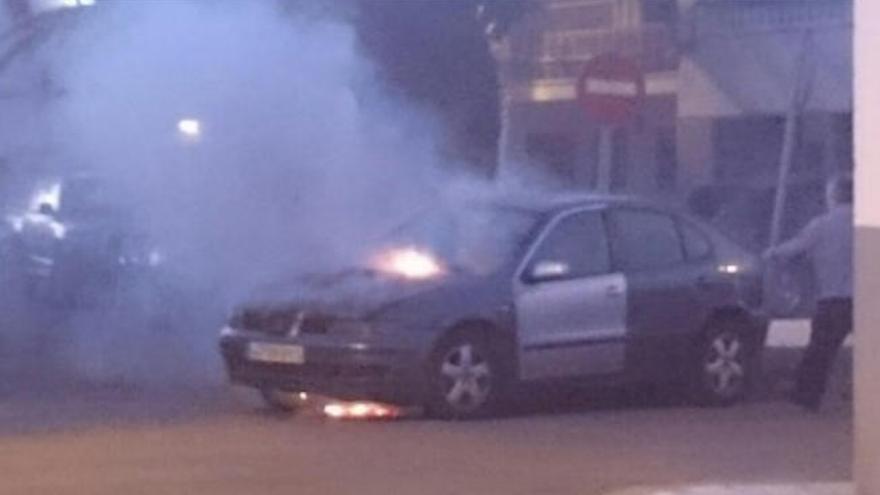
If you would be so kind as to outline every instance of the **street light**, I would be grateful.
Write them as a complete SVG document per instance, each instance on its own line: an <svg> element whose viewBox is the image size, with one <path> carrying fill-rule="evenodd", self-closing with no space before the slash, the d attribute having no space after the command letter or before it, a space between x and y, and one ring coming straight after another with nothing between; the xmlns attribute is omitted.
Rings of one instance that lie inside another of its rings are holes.
<svg viewBox="0 0 880 495"><path fill-rule="evenodd" d="M195 140L201 136L201 124L198 119L190 118L186 118L179 120L177 126L179 134L186 139Z"/></svg>
<svg viewBox="0 0 880 495"><path fill-rule="evenodd" d="M65 8L88 7L94 6L97 0L44 0L40 3L42 3L43 7L47 9L51 9L57 6Z"/></svg>

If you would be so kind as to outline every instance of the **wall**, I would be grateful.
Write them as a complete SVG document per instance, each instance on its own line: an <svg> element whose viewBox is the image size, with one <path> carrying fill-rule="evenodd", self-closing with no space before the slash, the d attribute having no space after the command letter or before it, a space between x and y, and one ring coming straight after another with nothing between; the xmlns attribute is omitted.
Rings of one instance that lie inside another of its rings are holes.
<svg viewBox="0 0 880 495"><path fill-rule="evenodd" d="M880 390L877 378L880 374L880 359L875 355L880 347L880 307L875 303L880 290L880 263L875 259L880 251L880 197L875 193L880 181L880 145L876 138L880 125L880 61L876 55L876 47L880 45L880 4L874 0L856 0L857 19L870 20L857 23L855 27L856 59L856 193L856 345L856 462L855 471L859 495L876 495L880 492Z"/></svg>
<svg viewBox="0 0 880 495"><path fill-rule="evenodd" d="M773 130L744 138L743 146L754 145L754 150L743 149L740 157L734 148L727 163L738 160L754 165L749 173L737 174L728 170L727 176L754 183L769 185L775 182L781 145L782 119L791 105L793 90L801 83L800 100L806 116L802 123L802 146L795 160L798 176L810 172L805 165L815 165L813 173L820 176L849 165L840 140L849 138L849 133L836 123L852 112L852 17L851 2L847 0L813 0L809 2L779 2L749 3L701 1L684 14L681 28L683 52L678 77L678 157L681 169L686 170L685 187L708 183L717 179L716 169L724 164L717 155L714 126L721 120L778 118L779 125L757 122ZM809 41L804 41L807 30L811 32Z"/></svg>

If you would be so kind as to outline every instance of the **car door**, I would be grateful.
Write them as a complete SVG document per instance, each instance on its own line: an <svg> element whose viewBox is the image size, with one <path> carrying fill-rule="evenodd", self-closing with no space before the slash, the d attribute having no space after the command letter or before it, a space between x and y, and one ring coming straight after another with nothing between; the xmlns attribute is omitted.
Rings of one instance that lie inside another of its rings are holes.
<svg viewBox="0 0 880 495"><path fill-rule="evenodd" d="M611 236L612 253L614 268L626 276L629 302L627 318L628 342L626 353L627 369L636 375L654 378L660 376L682 372L687 360L688 344L705 321L706 309L700 294L703 284L710 281L706 278L706 267L712 250L708 244L691 260L685 249L681 227L677 218L665 212L648 208L618 207L608 212L608 224ZM694 244L700 239L691 239Z"/></svg>
<svg viewBox="0 0 880 495"><path fill-rule="evenodd" d="M555 218L533 246L515 282L517 323L519 333L521 378L527 380L612 373L622 370L624 362L624 349L626 302L626 282L621 274L613 272L606 226L602 209L595 208L567 212Z"/></svg>

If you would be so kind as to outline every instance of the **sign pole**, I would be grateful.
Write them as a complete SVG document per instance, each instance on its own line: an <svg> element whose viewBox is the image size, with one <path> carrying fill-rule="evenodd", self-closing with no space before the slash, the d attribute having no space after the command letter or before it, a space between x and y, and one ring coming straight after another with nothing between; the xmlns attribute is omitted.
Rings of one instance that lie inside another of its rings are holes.
<svg viewBox="0 0 880 495"><path fill-rule="evenodd" d="M610 192L612 188L615 162L613 139L615 130L632 122L638 118L645 96L644 74L638 62L612 53L607 53L596 56L585 65L577 85L578 99L592 122L597 122L599 127L598 152L598 161L596 171L595 190L602 192Z"/></svg>
<svg viewBox="0 0 880 495"><path fill-rule="evenodd" d="M786 116L782 146L768 244L769 249L776 246L782 241L782 228L789 181L797 138L798 120L804 106L807 86L806 73L806 65L810 42L810 33L808 30L804 35L800 51L796 63L791 96ZM769 263L765 272L763 286L763 301L764 311L771 315L780 311L784 314L794 308L780 307L781 304L792 305L777 296L785 282L786 273L778 263Z"/></svg>
<svg viewBox="0 0 880 495"><path fill-rule="evenodd" d="M607 124L600 126L599 131L598 156L598 170L596 185L596 190L607 193L611 191L611 180L613 165L613 136L614 130L613 126Z"/></svg>
<svg viewBox="0 0 880 495"><path fill-rule="evenodd" d="M793 87L785 124L782 150L781 154L769 243L769 247L774 247L781 241L783 216L796 141L799 117L804 103L805 77L806 59L809 47L810 33L806 32L804 36L800 52L796 64Z"/></svg>

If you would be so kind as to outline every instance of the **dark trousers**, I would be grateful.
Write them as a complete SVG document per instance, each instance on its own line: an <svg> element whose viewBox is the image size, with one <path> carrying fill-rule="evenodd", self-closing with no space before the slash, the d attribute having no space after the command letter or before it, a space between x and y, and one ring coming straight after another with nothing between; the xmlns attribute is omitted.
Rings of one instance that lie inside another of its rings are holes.
<svg viewBox="0 0 880 495"><path fill-rule="evenodd" d="M834 299L823 299L818 302L817 310L812 322L812 331L810 341L799 367L795 392L795 399L808 407L818 407L821 403L835 358L845 339L852 330L853 324L853 308L851 299L836 298Z"/></svg>

